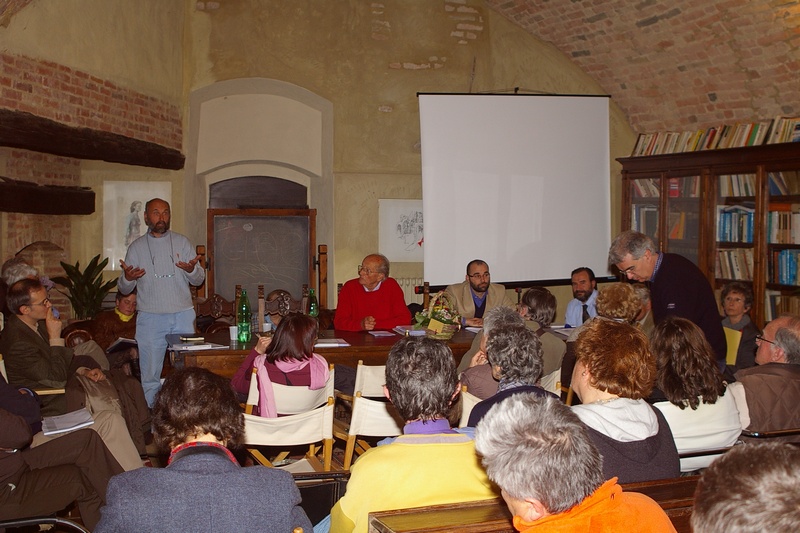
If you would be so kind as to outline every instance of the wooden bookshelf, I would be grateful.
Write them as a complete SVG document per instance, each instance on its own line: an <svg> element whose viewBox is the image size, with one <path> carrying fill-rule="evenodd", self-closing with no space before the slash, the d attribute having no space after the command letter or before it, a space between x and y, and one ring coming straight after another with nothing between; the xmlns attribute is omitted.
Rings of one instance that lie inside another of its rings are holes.
<svg viewBox="0 0 800 533"><path fill-rule="evenodd" d="M698 265L716 290L735 278L752 283L755 301L750 315L760 328L773 315L800 309L800 142L647 156L619 158L622 168L622 230L633 229L649 234L664 251L684 255Z"/></svg>

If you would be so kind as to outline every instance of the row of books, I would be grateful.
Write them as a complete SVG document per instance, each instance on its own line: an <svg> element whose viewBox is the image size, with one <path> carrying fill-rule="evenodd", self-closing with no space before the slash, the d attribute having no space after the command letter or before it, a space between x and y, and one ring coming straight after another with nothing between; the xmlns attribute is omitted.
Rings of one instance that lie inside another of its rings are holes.
<svg viewBox="0 0 800 533"><path fill-rule="evenodd" d="M700 185L701 181L699 176L692 176L683 178L668 178L668 196L672 198L696 198L700 196ZM632 180L633 196L640 198L646 198L650 197L655 198L660 197L659 182L657 178L646 178L642 179Z"/></svg>
<svg viewBox="0 0 800 533"><path fill-rule="evenodd" d="M635 157L653 155L719 149L800 141L800 117L791 117L779 116L774 119L748 123L738 123L734 125L722 125L694 131L645 133L639 135L631 156Z"/></svg>
<svg viewBox="0 0 800 533"><path fill-rule="evenodd" d="M800 195L800 173L797 171L784 171L780 172L768 172L769 184L769 192L771 196L786 195Z"/></svg>
<svg viewBox="0 0 800 533"><path fill-rule="evenodd" d="M736 197L745 196L755 196L756 192L756 174L732 174L728 175L719 175L719 194L722 198L732 196Z"/></svg>
<svg viewBox="0 0 800 533"><path fill-rule="evenodd" d="M789 313L795 315L800 315L800 296L788 295L782 294L780 291L767 289L765 292L765 322L769 322L782 314Z"/></svg>
<svg viewBox="0 0 800 533"><path fill-rule="evenodd" d="M800 249L785 249L781 250L772 250L768 255L768 263L767 282L785 285L791 285L796 286L800 285L800 277L798 277L798 260L800 253Z"/></svg>
<svg viewBox="0 0 800 533"><path fill-rule="evenodd" d="M774 203L770 205L770 210L767 215L767 229L768 243L777 244L800 244L800 204L778 204Z"/></svg>
<svg viewBox="0 0 800 533"><path fill-rule="evenodd" d="M696 212L690 212L683 211L679 212L669 212L669 239L699 239L699 214Z"/></svg>
<svg viewBox="0 0 800 533"><path fill-rule="evenodd" d="M631 228L654 238L658 235L658 206L650 204L631 204L632 213Z"/></svg>
<svg viewBox="0 0 800 533"><path fill-rule="evenodd" d="M744 205L716 205L716 216L717 238L718 242L728 242L749 243L753 242L754 230L755 208Z"/></svg>
<svg viewBox="0 0 800 533"><path fill-rule="evenodd" d="M736 249L721 249L717 251L717 258L715 272L715 277L724 279L752 281L753 277L754 263L752 249L738 248Z"/></svg>

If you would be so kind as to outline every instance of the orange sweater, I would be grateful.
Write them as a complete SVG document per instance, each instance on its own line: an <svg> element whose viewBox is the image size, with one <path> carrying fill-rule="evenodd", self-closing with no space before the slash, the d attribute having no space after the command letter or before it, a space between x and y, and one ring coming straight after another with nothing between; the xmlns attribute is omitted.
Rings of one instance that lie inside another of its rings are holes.
<svg viewBox="0 0 800 533"><path fill-rule="evenodd" d="M533 522L526 522L516 515L513 520L515 528L521 532L547 531L549 533L564 533L571 532L592 533L624 531L628 533L655 533L668 532L675 533L675 529L667 516L657 503L645 495L633 492L623 492L621 487L617 484L617 477L606 482L579 504L565 512L547 516Z"/></svg>

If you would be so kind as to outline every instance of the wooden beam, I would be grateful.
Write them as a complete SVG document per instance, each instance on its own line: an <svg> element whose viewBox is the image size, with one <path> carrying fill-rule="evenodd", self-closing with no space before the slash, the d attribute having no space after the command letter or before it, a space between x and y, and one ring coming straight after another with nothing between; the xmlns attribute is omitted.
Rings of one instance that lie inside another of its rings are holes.
<svg viewBox="0 0 800 533"><path fill-rule="evenodd" d="M95 192L89 188L79 187L47 186L7 179L0 177L0 211L19 213L65 215L78 214L82 215L94 213L95 209Z"/></svg>
<svg viewBox="0 0 800 533"><path fill-rule="evenodd" d="M185 158L179 150L168 148L158 144L104 131L70 126L25 112L0 109L0 145L79 159L98 160L146 167L179 170L184 166Z"/></svg>

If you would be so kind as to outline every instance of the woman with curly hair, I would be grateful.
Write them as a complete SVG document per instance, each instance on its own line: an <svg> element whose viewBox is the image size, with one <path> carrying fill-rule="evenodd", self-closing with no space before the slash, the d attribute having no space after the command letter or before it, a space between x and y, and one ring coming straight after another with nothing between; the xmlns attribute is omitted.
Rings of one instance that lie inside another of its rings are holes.
<svg viewBox="0 0 800 533"><path fill-rule="evenodd" d="M632 325L602 318L596 318L585 325L576 342L577 359L572 377L572 386L583 405L574 406L573 410L587 427L591 438L603 457L603 470L605 478L618 477L620 484L677 477L679 473L679 458L669 426L660 411L652 408L645 400L651 393L656 375L656 366L645 335Z"/></svg>
<svg viewBox="0 0 800 533"><path fill-rule="evenodd" d="M677 317L669 317L656 326L651 341L651 349L656 359L656 388L651 396L654 406L664 415L670 426L679 453L718 449L735 444L743 427L749 426L749 420L741 420L741 410L747 418L747 410L743 386L739 383L726 384L716 362L714 354L702 331L691 321ZM681 472L687 472L707 467L718 455L681 459Z"/></svg>
<svg viewBox="0 0 800 533"><path fill-rule="evenodd" d="M108 486L107 504L102 510L102 518L95 531L133 532L148 531L174 532L191 531L223 532L230 531L260 531L287 532L299 526L305 531L311 531L311 523L300 505L300 494L289 472L259 466L242 468L228 449L241 444L244 439L244 416L228 380L199 367L189 367L174 372L167 377L155 400L153 422L156 444L171 451L168 466L164 468L142 468L113 477ZM247 509L243 510L241 503L242 495L247 495Z"/></svg>

